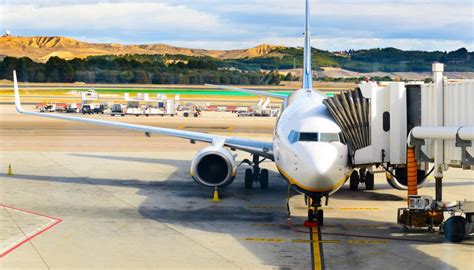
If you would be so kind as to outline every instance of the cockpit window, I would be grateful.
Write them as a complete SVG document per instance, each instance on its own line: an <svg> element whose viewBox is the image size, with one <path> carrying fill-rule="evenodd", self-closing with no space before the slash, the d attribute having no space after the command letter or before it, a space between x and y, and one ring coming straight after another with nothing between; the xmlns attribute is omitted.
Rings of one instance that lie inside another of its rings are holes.
<svg viewBox="0 0 474 270"><path fill-rule="evenodd" d="M299 135L299 140L297 141L313 142L317 142L318 140L318 133L302 132Z"/></svg>
<svg viewBox="0 0 474 270"><path fill-rule="evenodd" d="M322 142L340 142L340 138L338 133L320 133L319 141L320 140Z"/></svg>
<svg viewBox="0 0 474 270"><path fill-rule="evenodd" d="M289 133L288 139L291 144L292 144L299 141L300 142L341 142L343 141L341 137L342 134L336 133L328 133L306 132L300 132L293 130Z"/></svg>
<svg viewBox="0 0 474 270"><path fill-rule="evenodd" d="M298 141L299 133L297 131L293 130L292 130L289 135L288 138L289 142L292 144Z"/></svg>

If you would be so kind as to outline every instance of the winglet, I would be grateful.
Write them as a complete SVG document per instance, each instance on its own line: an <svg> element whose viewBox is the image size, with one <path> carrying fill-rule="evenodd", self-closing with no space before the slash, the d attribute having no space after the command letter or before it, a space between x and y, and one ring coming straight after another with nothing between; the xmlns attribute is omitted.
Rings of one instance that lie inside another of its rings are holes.
<svg viewBox="0 0 474 270"><path fill-rule="evenodd" d="M13 73L14 85L14 93L15 105L17 112L22 113L24 112L23 108L21 106L19 91L19 89L17 79L16 71L14 69Z"/></svg>

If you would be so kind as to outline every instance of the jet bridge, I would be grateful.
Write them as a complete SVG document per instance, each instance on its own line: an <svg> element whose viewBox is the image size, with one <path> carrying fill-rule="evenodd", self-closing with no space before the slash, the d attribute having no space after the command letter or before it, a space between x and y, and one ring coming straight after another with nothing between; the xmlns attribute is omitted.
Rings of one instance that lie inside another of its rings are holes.
<svg viewBox="0 0 474 270"><path fill-rule="evenodd" d="M469 132L467 126L474 126L474 81L451 81L444 78L439 82L438 78L442 75L443 64L433 64L435 82L427 84L420 82L405 83L401 82L390 82L378 84L374 82L363 82L356 89L327 98L324 102L340 127L347 143L351 154L351 161L354 167L359 168L367 167L378 164L392 168L405 167L407 158L407 139L412 129L416 127L450 127L456 131ZM439 162L445 170L450 167L461 167L465 169L474 169L474 163L472 159L474 148L469 140L463 140L454 132L452 137L442 142L442 147L438 147L438 151L442 151L442 158ZM434 162L435 148L435 141L429 137L422 142L416 140L417 150L417 160L420 165ZM440 96L436 92L440 88L444 89Z"/></svg>
<svg viewBox="0 0 474 270"><path fill-rule="evenodd" d="M357 189L358 183L365 182L366 188L373 187L373 176L371 171L374 166L385 169L388 183L393 187L399 189L408 189L408 195L417 195L417 188L427 184L428 175L433 171L436 182L435 203L421 211L412 208L402 209L403 217L399 216L399 220L406 222L415 218L420 218L419 213L428 213L425 211L437 211L441 214L446 211L458 211L466 213L467 223L472 223L472 208L473 202L460 201L456 210L447 210L442 201L442 173L452 167L461 168L465 170L474 170L474 80L448 80L443 76L444 64L433 63L433 83L413 82L390 82L378 84L374 82L363 82L356 89L327 98L324 102L340 127L344 138L348 145L352 166L357 169L351 176L350 183L351 189ZM462 221L458 218L445 224L451 224L449 228L450 232Z"/></svg>

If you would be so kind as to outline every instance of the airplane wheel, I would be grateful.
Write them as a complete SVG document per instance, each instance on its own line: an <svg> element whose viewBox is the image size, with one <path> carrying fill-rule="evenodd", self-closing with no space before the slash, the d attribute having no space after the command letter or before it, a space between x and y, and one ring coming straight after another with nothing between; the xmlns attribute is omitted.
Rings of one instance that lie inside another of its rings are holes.
<svg viewBox="0 0 474 270"><path fill-rule="evenodd" d="M313 209L308 209L308 218L307 216L308 221L314 221L315 217Z"/></svg>
<svg viewBox="0 0 474 270"><path fill-rule="evenodd" d="M263 190L268 189L269 178L268 173L269 173L267 169L262 169L260 173L260 178L259 180L261 189Z"/></svg>
<svg viewBox="0 0 474 270"><path fill-rule="evenodd" d="M366 190L373 190L374 188L374 174L370 172L366 172L365 179L365 186Z"/></svg>
<svg viewBox="0 0 474 270"><path fill-rule="evenodd" d="M319 210L318 210L316 214L316 218L318 225L319 226L323 226L324 221L324 217L323 210L321 209Z"/></svg>
<svg viewBox="0 0 474 270"><path fill-rule="evenodd" d="M252 189L253 181L254 183L253 178L253 174L252 169L246 169L245 172L245 189Z"/></svg>
<svg viewBox="0 0 474 270"><path fill-rule="evenodd" d="M460 216L453 216L449 218L448 218L444 224L443 229L445 237L448 241L453 242L461 242L464 238L466 235L466 225L467 221L464 217Z"/></svg>
<svg viewBox="0 0 474 270"><path fill-rule="evenodd" d="M350 177L350 189L353 190L357 190L360 181L359 174L357 170L353 170Z"/></svg>

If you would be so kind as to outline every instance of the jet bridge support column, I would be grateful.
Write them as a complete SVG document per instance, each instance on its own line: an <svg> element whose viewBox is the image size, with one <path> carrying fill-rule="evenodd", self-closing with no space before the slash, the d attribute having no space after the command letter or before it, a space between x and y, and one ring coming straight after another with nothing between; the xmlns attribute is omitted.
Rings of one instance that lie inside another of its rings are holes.
<svg viewBox="0 0 474 270"><path fill-rule="evenodd" d="M444 105L443 101L444 97L444 92L443 77L444 65L439 63L435 63L432 65L433 75L433 81L435 88L435 126L444 126ZM444 144L443 140L436 140L434 143L434 163L435 169L434 174L435 182L435 193L436 201L442 201L442 183L444 167Z"/></svg>

